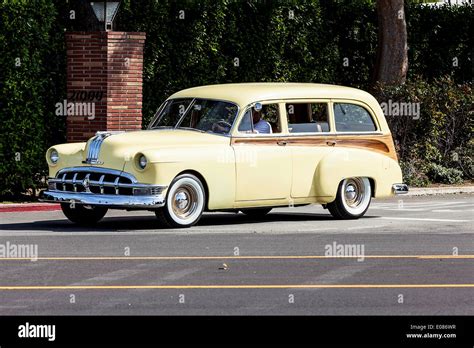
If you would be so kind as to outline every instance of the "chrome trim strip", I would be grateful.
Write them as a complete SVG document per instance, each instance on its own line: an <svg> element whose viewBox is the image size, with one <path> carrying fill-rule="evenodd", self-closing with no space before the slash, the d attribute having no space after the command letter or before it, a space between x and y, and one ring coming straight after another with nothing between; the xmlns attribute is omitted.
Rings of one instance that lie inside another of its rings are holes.
<svg viewBox="0 0 474 348"><path fill-rule="evenodd" d="M90 189L90 178L89 180L90 176L90 173L88 173L85 177L82 182L82 186L83 186L86 192L91 192Z"/></svg>
<svg viewBox="0 0 474 348"><path fill-rule="evenodd" d="M101 175L100 179L99 180L98 184L100 188L100 193L103 194L104 194L104 184L103 186L105 175Z"/></svg>
<svg viewBox="0 0 474 348"><path fill-rule="evenodd" d="M344 132L336 131L336 135L339 136L358 136L377 135L389 135L384 133L380 131L369 131L363 132L365 131L355 132Z"/></svg>
<svg viewBox="0 0 474 348"><path fill-rule="evenodd" d="M66 176L66 172L65 175L64 173L61 180L62 184L62 187L65 192L66 189L65 182L66 178L65 180ZM57 176L59 176L60 172L59 171Z"/></svg>
<svg viewBox="0 0 474 348"><path fill-rule="evenodd" d="M77 184L76 180L78 173L76 172L73 177L72 181L73 187L74 192L77 192Z"/></svg>
<svg viewBox="0 0 474 348"><path fill-rule="evenodd" d="M193 98L188 106L181 116L177 122L174 127L176 130L181 123L191 108L192 108L196 101L196 98Z"/></svg>
<svg viewBox="0 0 474 348"><path fill-rule="evenodd" d="M40 197L40 201L50 203L69 203L74 202L77 204L82 204L112 208L116 208L120 209L127 208L144 208L146 209L163 207L165 204L165 198L162 194L151 196L136 196L114 195L101 195L84 192L77 193L73 192L49 191L43 191Z"/></svg>
<svg viewBox="0 0 474 348"><path fill-rule="evenodd" d="M392 186L392 190L395 195L404 194L408 193L409 191L408 185L401 183L397 183L399 184L393 184Z"/></svg>
<svg viewBox="0 0 474 348"><path fill-rule="evenodd" d="M119 193L119 183L120 177L117 177L114 182L115 192L117 196Z"/></svg>
<svg viewBox="0 0 474 348"><path fill-rule="evenodd" d="M99 131L98 131L94 137L90 140L88 148L86 160L81 163L94 164L103 164L103 162L99 162L98 159L100 153L100 149L104 140L108 137L114 134L121 133L121 132Z"/></svg>

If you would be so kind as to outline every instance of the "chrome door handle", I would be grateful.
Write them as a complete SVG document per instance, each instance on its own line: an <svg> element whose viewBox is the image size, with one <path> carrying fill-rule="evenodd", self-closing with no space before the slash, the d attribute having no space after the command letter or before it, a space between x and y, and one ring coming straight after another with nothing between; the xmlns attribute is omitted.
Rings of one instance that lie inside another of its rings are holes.
<svg viewBox="0 0 474 348"><path fill-rule="evenodd" d="M280 146L286 146L287 145L287 141L277 141L277 144Z"/></svg>
<svg viewBox="0 0 474 348"><path fill-rule="evenodd" d="M334 146L336 145L336 141L332 140L328 140L327 142L326 140L326 144L329 146Z"/></svg>

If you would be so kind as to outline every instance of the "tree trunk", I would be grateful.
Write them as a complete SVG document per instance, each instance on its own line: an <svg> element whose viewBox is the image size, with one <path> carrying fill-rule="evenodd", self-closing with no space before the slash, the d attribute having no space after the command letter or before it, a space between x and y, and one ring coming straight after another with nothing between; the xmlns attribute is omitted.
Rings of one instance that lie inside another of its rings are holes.
<svg viewBox="0 0 474 348"><path fill-rule="evenodd" d="M405 82L408 68L407 41L407 36L404 6L404 0L377 0L378 30L378 39L377 58L373 78L374 82L384 85L399 85Z"/></svg>

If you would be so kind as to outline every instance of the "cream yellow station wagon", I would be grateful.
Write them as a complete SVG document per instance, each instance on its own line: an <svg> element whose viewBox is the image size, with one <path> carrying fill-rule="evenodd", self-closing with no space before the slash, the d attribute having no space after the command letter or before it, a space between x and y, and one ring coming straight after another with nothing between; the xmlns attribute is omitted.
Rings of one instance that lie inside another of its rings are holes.
<svg viewBox="0 0 474 348"><path fill-rule="evenodd" d="M380 106L373 96L361 90L333 85L293 83L244 83L195 87L175 93L161 105L147 130L121 133L99 132L86 143L72 143L57 145L48 149L46 156L49 167L48 191L43 192L42 201L60 203L65 215L74 223L89 224L99 221L109 209L152 210L167 227L188 227L197 223L204 211L239 211L254 217L265 216L273 207L296 206L317 203L323 205L337 219L361 218L368 209L372 197L379 198L408 192L408 186L402 183L402 176L390 131Z"/></svg>

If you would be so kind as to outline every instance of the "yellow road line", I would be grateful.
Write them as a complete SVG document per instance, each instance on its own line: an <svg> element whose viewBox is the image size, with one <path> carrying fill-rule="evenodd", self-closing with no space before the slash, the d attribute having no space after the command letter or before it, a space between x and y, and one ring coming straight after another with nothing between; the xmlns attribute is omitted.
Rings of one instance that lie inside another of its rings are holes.
<svg viewBox="0 0 474 348"><path fill-rule="evenodd" d="M0 286L0 291L7 290L104 290L143 289L357 289L398 288L474 288L474 284L341 284L337 285L333 284L290 284L262 285L257 284L253 285L112 285L108 286L104 285L94 286L10 286Z"/></svg>
<svg viewBox="0 0 474 348"><path fill-rule="evenodd" d="M43 261L80 261L103 260L186 260L207 260L248 259L333 259L340 259L344 258L348 259L353 258L357 259L362 257L366 259L395 259L393 258L407 259L474 259L474 255L389 255L376 255L354 256L335 256L313 255L281 255L279 256L265 255L263 256L102 256L56 257L39 257L34 260ZM19 261L24 260L31 261L31 258L4 258L0 257L0 261Z"/></svg>

